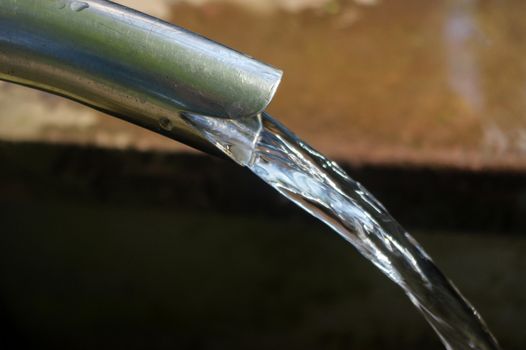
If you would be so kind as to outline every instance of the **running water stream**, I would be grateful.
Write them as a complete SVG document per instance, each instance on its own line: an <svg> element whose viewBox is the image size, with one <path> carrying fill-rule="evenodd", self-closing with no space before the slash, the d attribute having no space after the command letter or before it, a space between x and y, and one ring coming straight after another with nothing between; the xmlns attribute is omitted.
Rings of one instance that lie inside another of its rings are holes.
<svg viewBox="0 0 526 350"><path fill-rule="evenodd" d="M239 164L248 168L283 195L326 224L338 233L393 281L399 285L437 333L447 349L455 350L474 349L482 350L499 349L499 345L478 313L436 266L418 243L395 221L384 207L359 183L350 178L336 163L329 160L298 138L290 131L267 114L241 120L211 118L193 114L186 114L182 117L207 139Z"/></svg>

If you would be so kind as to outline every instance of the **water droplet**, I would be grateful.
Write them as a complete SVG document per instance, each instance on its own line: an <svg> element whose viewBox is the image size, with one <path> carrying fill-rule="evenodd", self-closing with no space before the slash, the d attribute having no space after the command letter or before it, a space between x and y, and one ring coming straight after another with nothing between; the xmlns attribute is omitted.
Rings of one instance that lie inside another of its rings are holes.
<svg viewBox="0 0 526 350"><path fill-rule="evenodd" d="M75 1L70 4L71 11L72 10L78 12L85 10L85 9L89 8L89 4L85 2L81 1Z"/></svg>
<svg viewBox="0 0 526 350"><path fill-rule="evenodd" d="M65 0L57 0L56 3L57 8L60 9L64 9L66 5L65 2Z"/></svg>
<svg viewBox="0 0 526 350"><path fill-rule="evenodd" d="M161 128L167 131L171 131L173 128L173 124L171 120L165 117L163 117L159 120L159 124Z"/></svg>

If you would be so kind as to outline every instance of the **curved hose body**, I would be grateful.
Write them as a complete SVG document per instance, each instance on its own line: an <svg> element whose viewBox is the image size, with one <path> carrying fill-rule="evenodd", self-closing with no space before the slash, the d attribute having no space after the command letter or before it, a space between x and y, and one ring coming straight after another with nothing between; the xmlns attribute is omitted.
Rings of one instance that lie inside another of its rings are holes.
<svg viewBox="0 0 526 350"><path fill-rule="evenodd" d="M202 149L208 149L208 143L187 126L179 117L179 112L184 111L222 118L241 118L259 113L269 104L281 79L280 71L221 45L180 28L111 2L100 0L81 1L59 0L0 0L0 79L51 92L74 100Z"/></svg>

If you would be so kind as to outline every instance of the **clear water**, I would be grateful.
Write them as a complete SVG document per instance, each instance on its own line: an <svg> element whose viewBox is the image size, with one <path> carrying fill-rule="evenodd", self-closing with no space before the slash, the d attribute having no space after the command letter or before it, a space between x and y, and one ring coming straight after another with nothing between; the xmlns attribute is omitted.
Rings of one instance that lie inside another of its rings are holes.
<svg viewBox="0 0 526 350"><path fill-rule="evenodd" d="M283 195L325 223L338 233L393 281L399 285L437 333L447 349L499 349L497 342L477 312L435 265L419 244L395 221L381 203L360 184L349 177L336 163L329 160L298 138L289 130L266 114L239 121L225 120L189 114L182 116L206 138L238 163L248 168Z"/></svg>

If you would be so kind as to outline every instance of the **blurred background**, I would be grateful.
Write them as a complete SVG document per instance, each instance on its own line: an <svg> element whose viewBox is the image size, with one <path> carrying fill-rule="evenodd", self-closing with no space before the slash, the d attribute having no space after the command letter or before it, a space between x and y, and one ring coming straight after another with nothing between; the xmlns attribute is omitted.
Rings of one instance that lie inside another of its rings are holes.
<svg viewBox="0 0 526 350"><path fill-rule="evenodd" d="M0 81L0 349L42 348L65 349L442 349L437 338L401 291L334 233L287 202L245 170L228 161L208 156L152 133L60 98ZM285 70L284 79L269 112L318 149L341 163L348 172L372 191L417 239L483 316L505 349L526 348L526 222L526 35L526 2L519 0L205 0L179 1L155 0L119 0L125 4L195 31Z"/></svg>

